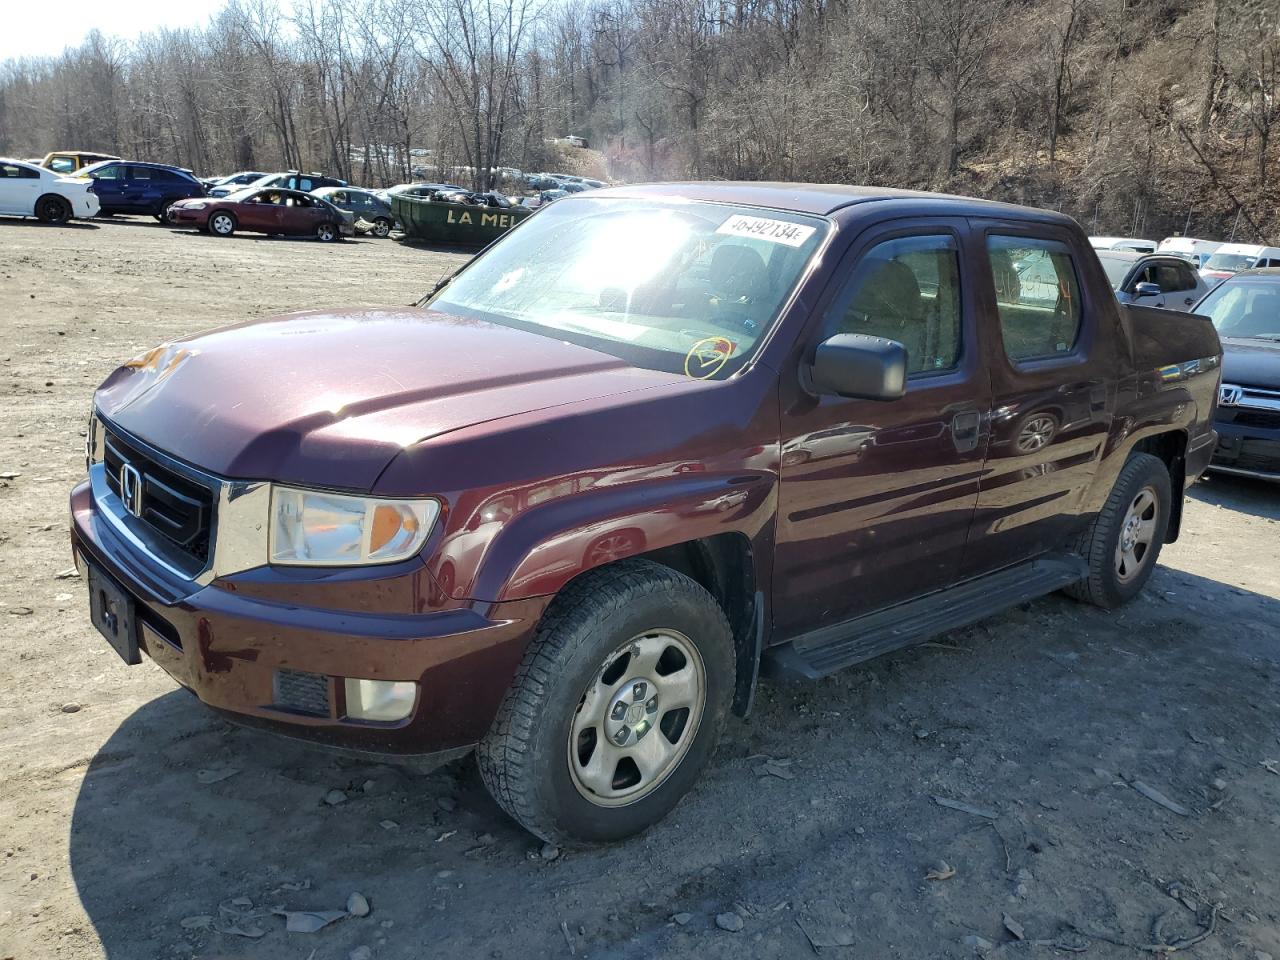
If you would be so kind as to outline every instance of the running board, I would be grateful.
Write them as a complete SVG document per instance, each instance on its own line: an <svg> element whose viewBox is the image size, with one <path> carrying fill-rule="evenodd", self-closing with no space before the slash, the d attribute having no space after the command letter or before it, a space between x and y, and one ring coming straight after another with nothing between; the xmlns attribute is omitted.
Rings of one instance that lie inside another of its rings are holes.
<svg viewBox="0 0 1280 960"><path fill-rule="evenodd" d="M1084 579L1089 574L1085 560L1073 554L1056 554L1015 566L879 611L810 632L765 651L761 672L764 676L788 679L818 679L844 668L926 640L941 633L967 626L1022 602L1037 598Z"/></svg>

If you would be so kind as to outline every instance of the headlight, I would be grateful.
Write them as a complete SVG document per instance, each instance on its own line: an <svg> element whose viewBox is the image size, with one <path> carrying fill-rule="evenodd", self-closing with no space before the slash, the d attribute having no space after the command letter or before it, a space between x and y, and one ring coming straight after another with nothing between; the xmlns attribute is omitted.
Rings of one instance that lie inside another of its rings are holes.
<svg viewBox="0 0 1280 960"><path fill-rule="evenodd" d="M207 204L203 202L195 202L184 204L184 209L201 210L206 208Z"/></svg>
<svg viewBox="0 0 1280 960"><path fill-rule="evenodd" d="M353 496L273 485L271 494L269 548L270 562L283 565L349 566L395 562L412 556L421 549L439 513L439 502L430 499L398 500Z"/></svg>

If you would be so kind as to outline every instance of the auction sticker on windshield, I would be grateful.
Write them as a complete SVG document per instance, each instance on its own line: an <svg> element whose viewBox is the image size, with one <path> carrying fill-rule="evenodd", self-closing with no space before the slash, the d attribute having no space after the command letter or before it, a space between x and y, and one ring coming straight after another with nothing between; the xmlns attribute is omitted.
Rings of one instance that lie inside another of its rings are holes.
<svg viewBox="0 0 1280 960"><path fill-rule="evenodd" d="M817 228L786 221L743 215L733 215L716 230L717 234L761 239L794 247L800 247L811 237Z"/></svg>
<svg viewBox="0 0 1280 960"><path fill-rule="evenodd" d="M723 337L710 337L699 341L693 345L686 355L685 364L685 374L694 379L706 379L714 375L722 368L733 353L736 346L734 342Z"/></svg>

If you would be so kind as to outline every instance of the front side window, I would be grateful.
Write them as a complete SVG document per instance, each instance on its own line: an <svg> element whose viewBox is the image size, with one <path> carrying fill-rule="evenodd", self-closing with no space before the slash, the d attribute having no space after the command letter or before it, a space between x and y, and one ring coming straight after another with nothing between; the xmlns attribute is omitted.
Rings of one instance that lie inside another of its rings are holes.
<svg viewBox="0 0 1280 960"><path fill-rule="evenodd" d="M998 311L1006 355L1014 362L1052 357L1071 352L1078 338L1081 325L1081 309L1079 288L1068 247L1056 240L992 235L988 237L987 247L993 276Z"/></svg>
<svg viewBox="0 0 1280 960"><path fill-rule="evenodd" d="M92 174L93 178L99 180L117 180L123 178L124 169L121 164L114 164L95 169Z"/></svg>
<svg viewBox="0 0 1280 960"><path fill-rule="evenodd" d="M69 157L53 157L48 164L48 168L57 173L65 175L74 172L77 168L75 160Z"/></svg>
<svg viewBox="0 0 1280 960"><path fill-rule="evenodd" d="M1226 281L1215 288L1195 309L1198 314L1210 317L1220 336L1226 338L1256 339L1280 342L1280 282L1262 278L1239 278Z"/></svg>
<svg viewBox="0 0 1280 960"><path fill-rule="evenodd" d="M826 322L823 338L842 333L860 333L901 342L907 349L909 375L954 369L959 359L961 321L958 246L950 235L929 235L898 238L881 242L861 257L844 292L837 298Z"/></svg>
<svg viewBox="0 0 1280 960"><path fill-rule="evenodd" d="M826 220L801 214L714 203L591 198L556 203L521 224L461 271L427 303L436 310L519 328L609 353L637 366L683 374L696 379L724 379L743 367L762 343L829 227ZM450 215L480 225L509 215L476 207Z"/></svg>

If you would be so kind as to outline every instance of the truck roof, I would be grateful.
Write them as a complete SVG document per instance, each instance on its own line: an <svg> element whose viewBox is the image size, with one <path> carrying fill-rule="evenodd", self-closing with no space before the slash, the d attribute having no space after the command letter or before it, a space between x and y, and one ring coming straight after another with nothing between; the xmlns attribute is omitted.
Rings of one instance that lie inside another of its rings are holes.
<svg viewBox="0 0 1280 960"><path fill-rule="evenodd" d="M1076 223L1070 217L1053 211L962 196L885 187L803 183L714 181L710 182L674 182L606 187L592 192L591 196L668 199L679 198L773 208L811 214L828 215L843 208L878 201L894 200L917 201L921 208L938 215L1004 217L1053 221L1066 224Z"/></svg>

